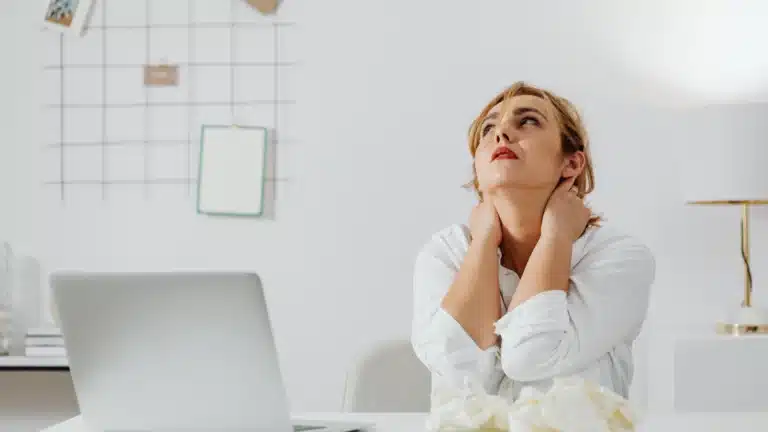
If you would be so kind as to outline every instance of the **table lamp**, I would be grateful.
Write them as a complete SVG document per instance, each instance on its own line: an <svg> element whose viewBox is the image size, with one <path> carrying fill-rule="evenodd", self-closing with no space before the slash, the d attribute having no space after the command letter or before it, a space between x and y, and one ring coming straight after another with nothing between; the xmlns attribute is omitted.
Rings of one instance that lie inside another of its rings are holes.
<svg viewBox="0 0 768 432"><path fill-rule="evenodd" d="M733 310L728 317L717 324L716 331L721 334L740 335L752 333L768 333L768 311L753 304L752 295L753 291L752 268L750 260L750 206L768 204L768 103L733 103L710 105L692 110L693 115L682 122L685 129L685 144L689 150L684 156L686 167L683 171L685 201L691 205L719 205L740 207L741 213L740 233L741 239L740 255L744 266L744 286L741 306Z"/></svg>

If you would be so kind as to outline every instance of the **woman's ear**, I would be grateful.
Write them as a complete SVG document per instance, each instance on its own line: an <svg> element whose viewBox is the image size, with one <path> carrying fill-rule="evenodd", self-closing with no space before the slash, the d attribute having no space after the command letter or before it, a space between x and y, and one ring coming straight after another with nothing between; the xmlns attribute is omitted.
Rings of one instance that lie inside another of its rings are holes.
<svg viewBox="0 0 768 432"><path fill-rule="evenodd" d="M566 156L564 165L562 173L562 177L567 178L574 177L580 175L584 169L586 162L586 157L583 151L578 151L574 153Z"/></svg>

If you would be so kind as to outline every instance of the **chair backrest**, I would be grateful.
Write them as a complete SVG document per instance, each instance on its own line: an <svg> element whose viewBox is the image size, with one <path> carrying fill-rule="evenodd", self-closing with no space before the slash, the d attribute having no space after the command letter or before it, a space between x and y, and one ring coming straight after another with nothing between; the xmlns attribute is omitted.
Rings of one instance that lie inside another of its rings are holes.
<svg viewBox="0 0 768 432"><path fill-rule="evenodd" d="M388 341L379 344L363 358L347 376L344 399L344 411L349 412L428 412L430 408L431 380L429 371L416 356L409 341Z"/></svg>

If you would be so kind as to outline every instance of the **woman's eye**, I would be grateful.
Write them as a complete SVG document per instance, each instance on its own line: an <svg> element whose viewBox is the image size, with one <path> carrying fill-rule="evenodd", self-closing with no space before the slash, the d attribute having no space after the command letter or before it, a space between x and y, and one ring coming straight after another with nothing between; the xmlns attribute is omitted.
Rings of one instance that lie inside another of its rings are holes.
<svg viewBox="0 0 768 432"><path fill-rule="evenodd" d="M484 136L488 134L493 127L493 125L491 124L486 124L482 129L482 136Z"/></svg>
<svg viewBox="0 0 768 432"><path fill-rule="evenodd" d="M527 124L531 124L535 126L537 126L541 123L535 117L529 116L525 116L527 117L523 117L520 121L520 125L523 126Z"/></svg>

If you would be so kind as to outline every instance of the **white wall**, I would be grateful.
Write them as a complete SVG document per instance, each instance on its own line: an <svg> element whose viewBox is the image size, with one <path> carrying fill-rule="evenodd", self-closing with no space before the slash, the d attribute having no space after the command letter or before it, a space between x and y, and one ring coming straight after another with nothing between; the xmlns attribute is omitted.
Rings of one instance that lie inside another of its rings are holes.
<svg viewBox="0 0 768 432"><path fill-rule="evenodd" d="M13 125L13 112L15 68L10 67L0 69L0 99L0 128L4 131L10 131ZM8 155L12 147L7 139L3 139L0 149L4 157L0 157L0 190L4 194L0 196L3 200L10 199L10 190L8 186L12 178L11 167L11 159ZM12 34L12 20L15 4L7 4L6 13L0 14L0 28L4 29L4 34ZM9 37L2 37L0 41L0 53L5 58L7 63L13 59L11 48L13 44ZM10 230L10 211L2 211L0 215L0 234L5 238Z"/></svg>
<svg viewBox="0 0 768 432"><path fill-rule="evenodd" d="M278 167L289 181L279 184L276 220L211 220L195 216L186 201L157 197L145 202L70 202L61 207L40 187L39 152L34 138L38 102L27 97L38 68L35 48L7 56L9 68L0 69L5 81L13 76L13 98L0 101L0 109L13 113L0 158L12 167L11 180L0 185L4 210L2 230L20 252L40 258L46 270L64 267L95 269L244 268L260 271L264 279L290 399L296 410L339 410L345 371L377 340L408 337L411 300L410 274L413 256L430 234L450 223L464 221L473 199L459 186L469 179L470 167L464 136L470 121L490 96L513 80L524 79L562 93L583 108L593 140L598 186L592 202L606 217L644 239L657 254L658 275L649 322L638 348L638 376L633 392L638 402L659 410L670 409L670 334L681 328L714 319L723 305L737 303L741 288L736 212L684 208L681 201L675 173L684 155L672 130L675 117L667 115L668 106L709 98L766 96L768 88L764 81L752 80L748 89L727 87L745 74L740 68L704 76L696 86L688 86L698 58L688 56L684 65L673 67L685 51L669 52L663 36L687 36L690 28L677 25L691 19L690 10L648 2L622 13L608 1L579 6L579 2L479 2L409 1L371 2L332 0L321 2L285 1L285 13L296 20L301 65L286 84L300 101L288 124L298 142L280 149ZM37 40L33 2L15 0L10 20L16 25L0 30L5 40ZM755 213L753 250L757 262L766 256L765 212ZM723 51L723 63L749 64L762 51L756 46L746 52ZM745 18L756 13L733 9L729 22L741 30L753 23ZM755 265L757 287L763 275Z"/></svg>

